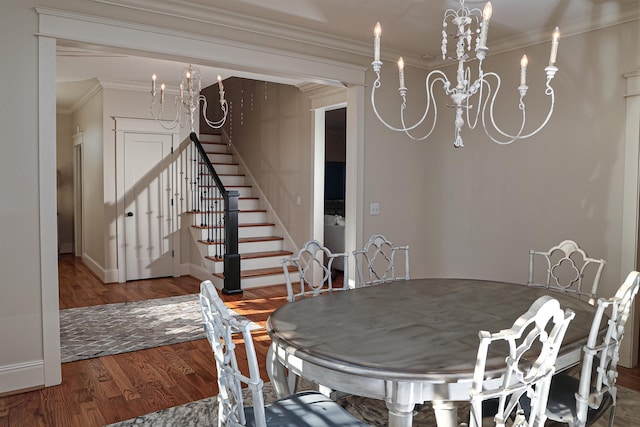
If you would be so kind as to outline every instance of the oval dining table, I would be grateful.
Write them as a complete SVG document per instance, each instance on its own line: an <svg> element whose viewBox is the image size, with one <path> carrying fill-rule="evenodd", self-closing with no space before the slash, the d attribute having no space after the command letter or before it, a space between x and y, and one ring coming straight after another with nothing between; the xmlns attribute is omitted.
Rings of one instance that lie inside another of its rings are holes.
<svg viewBox="0 0 640 427"><path fill-rule="evenodd" d="M290 394L287 378L288 371L328 388L355 395L385 400L389 414L389 427L411 426L415 405L431 401L438 427L457 427L457 404L468 400L479 342L478 331L483 330L494 332L508 328L542 295L550 295L559 300L562 307L572 309L576 314L567 331L555 365L558 372L580 362L582 347L586 342L596 307L569 295L518 284L481 280L463 279L427 278L406 280L337 292L289 303L277 309L268 319L267 330L273 342L267 356L267 370L279 398ZM487 371L502 369L504 359L489 355Z"/></svg>

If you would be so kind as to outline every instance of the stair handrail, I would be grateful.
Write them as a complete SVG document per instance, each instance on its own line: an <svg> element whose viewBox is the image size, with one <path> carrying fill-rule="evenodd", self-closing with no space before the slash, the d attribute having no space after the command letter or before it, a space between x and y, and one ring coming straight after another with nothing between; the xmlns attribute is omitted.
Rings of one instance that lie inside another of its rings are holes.
<svg viewBox="0 0 640 427"><path fill-rule="evenodd" d="M224 245L225 249L224 254L224 285L222 292L226 294L233 294L242 293L240 278L240 256L238 252L238 215L239 209L238 205L239 193L240 192L226 189L212 164L195 132L191 132L190 137L214 182L224 201L224 232L225 238Z"/></svg>

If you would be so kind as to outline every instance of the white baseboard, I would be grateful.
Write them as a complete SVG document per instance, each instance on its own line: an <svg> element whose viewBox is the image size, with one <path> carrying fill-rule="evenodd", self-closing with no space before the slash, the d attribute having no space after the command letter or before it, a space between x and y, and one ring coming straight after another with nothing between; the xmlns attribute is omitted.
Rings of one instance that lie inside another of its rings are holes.
<svg viewBox="0 0 640 427"><path fill-rule="evenodd" d="M88 255L84 252L82 255L82 260L93 273L97 275L100 280L104 283L117 283L119 280L118 273L117 269L106 270Z"/></svg>
<svg viewBox="0 0 640 427"><path fill-rule="evenodd" d="M105 270L104 275L104 283L117 283L119 280L119 273L117 269L113 270Z"/></svg>
<svg viewBox="0 0 640 427"><path fill-rule="evenodd" d="M44 360L36 360L36 361L0 366L0 394L9 393L13 391L18 391L44 387L45 382L44 367Z"/></svg>
<svg viewBox="0 0 640 427"><path fill-rule="evenodd" d="M84 252L81 257L83 262L96 276L104 282L105 280L105 272L103 268L95 261L88 255Z"/></svg>
<svg viewBox="0 0 640 427"><path fill-rule="evenodd" d="M190 275L190 264L188 264L182 263L184 264L180 264L180 276Z"/></svg>
<svg viewBox="0 0 640 427"><path fill-rule="evenodd" d="M183 264L183 266L187 265L188 269L188 273L186 273L202 281L208 280L212 280L212 274L208 272L205 268L192 264Z"/></svg>

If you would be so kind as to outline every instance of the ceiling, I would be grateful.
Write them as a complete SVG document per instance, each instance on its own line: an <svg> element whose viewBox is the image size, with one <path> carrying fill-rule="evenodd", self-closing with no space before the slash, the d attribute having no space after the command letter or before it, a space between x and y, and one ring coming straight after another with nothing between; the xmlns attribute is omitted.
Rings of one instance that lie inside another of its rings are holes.
<svg viewBox="0 0 640 427"><path fill-rule="evenodd" d="M441 61L440 51L443 13L448 8L459 9L459 0L273 0L266 2L262 0L100 0L98 1L168 15L176 15L206 23L214 23L231 28L243 28L256 33L283 39L296 39L304 43L328 46L354 54L361 58L373 55L373 27L378 20L382 25L382 61L391 60L401 55L410 63L427 67ZM492 53L549 41L553 28L558 25L564 36L640 18L640 2L636 0L492 0L493 10L487 43ZM131 56L70 46L59 46L57 58L58 106L59 111L69 111L99 80L102 85L138 86L150 84L150 75L156 72L158 81L177 86L180 73L185 64L157 59ZM304 83L293 78L285 79L267 75L253 74L198 65L203 75L203 83L214 83L218 73L224 78L232 76L258 79L290 84ZM466 7L482 9L485 0L466 0Z"/></svg>

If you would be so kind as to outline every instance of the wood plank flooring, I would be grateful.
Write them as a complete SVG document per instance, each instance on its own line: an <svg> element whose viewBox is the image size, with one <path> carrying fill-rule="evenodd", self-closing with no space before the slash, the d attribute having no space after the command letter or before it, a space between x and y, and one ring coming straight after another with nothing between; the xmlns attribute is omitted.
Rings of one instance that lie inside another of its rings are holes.
<svg viewBox="0 0 640 427"><path fill-rule="evenodd" d="M77 427L101 426L158 410L215 395L217 391L212 353L206 339L128 353L62 364L63 381L61 385L0 398L0 427L18 426ZM59 264L61 309L84 306L150 299L198 293L199 281L191 277L145 280L123 284L103 284L78 260L71 256L63 256ZM240 295L222 295L225 302L231 308L264 326L270 313L286 302L286 289L283 285L246 291ZM263 379L267 380L264 364L270 339L263 329L253 334ZM618 384L640 391L640 368L629 369L621 368Z"/></svg>
<svg viewBox="0 0 640 427"><path fill-rule="evenodd" d="M207 340L196 341L62 364L62 385L0 398L0 427L17 426L86 427L101 426L158 410L215 395L217 391L214 360ZM192 277L168 278L130 282L123 284L103 284L78 260L71 256L62 256L59 266L60 309L199 293L199 281ZM226 305L263 326L272 311L286 302L286 289L283 285L247 291L240 295L223 295ZM254 331L254 340L263 379L268 381L264 364L270 340L266 331Z"/></svg>

